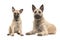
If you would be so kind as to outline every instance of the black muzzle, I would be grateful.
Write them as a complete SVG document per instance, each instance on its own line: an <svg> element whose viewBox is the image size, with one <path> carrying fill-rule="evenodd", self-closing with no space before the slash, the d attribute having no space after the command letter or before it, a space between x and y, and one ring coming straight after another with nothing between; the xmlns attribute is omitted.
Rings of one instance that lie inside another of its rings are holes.
<svg viewBox="0 0 60 40"><path fill-rule="evenodd" d="M20 16L16 15L18 16L14 15L14 18L17 22L19 17Z"/></svg>
<svg viewBox="0 0 60 40"><path fill-rule="evenodd" d="M37 15L34 16L35 19L40 19L41 17L41 16L37 14Z"/></svg>

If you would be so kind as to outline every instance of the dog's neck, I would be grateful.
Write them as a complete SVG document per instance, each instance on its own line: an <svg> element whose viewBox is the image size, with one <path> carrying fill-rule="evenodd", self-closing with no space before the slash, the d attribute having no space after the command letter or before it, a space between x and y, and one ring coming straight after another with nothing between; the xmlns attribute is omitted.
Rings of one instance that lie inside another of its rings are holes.
<svg viewBox="0 0 60 40"><path fill-rule="evenodd" d="M43 17L39 19L36 19L34 20L35 26L38 26L43 23L44 18Z"/></svg>

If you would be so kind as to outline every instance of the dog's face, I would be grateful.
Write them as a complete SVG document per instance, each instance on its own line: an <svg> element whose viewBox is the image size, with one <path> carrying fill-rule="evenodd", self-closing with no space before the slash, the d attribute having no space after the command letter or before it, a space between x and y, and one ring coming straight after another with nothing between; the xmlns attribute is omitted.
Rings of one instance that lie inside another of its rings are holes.
<svg viewBox="0 0 60 40"><path fill-rule="evenodd" d="M16 11L14 7L12 7L12 11L14 14L14 18L17 22L18 20L18 19L23 10L24 9L17 10Z"/></svg>
<svg viewBox="0 0 60 40"><path fill-rule="evenodd" d="M43 12L44 8L43 3L39 9L35 9L37 8L33 5L32 4L32 9L34 13L34 17L35 19L39 19L43 16Z"/></svg>

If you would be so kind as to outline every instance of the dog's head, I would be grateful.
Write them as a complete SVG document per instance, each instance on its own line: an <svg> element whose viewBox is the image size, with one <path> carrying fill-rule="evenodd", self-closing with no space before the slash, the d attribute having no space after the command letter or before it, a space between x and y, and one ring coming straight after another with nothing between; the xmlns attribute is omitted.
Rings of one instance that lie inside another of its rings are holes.
<svg viewBox="0 0 60 40"><path fill-rule="evenodd" d="M32 4L32 9L34 13L34 17L35 19L39 19L43 16L43 12L44 8L43 3L39 9L35 9L37 8L33 5Z"/></svg>
<svg viewBox="0 0 60 40"><path fill-rule="evenodd" d="M17 22L18 21L19 15L22 13L23 9L17 10L16 11L14 7L12 7L12 11L14 14L14 18Z"/></svg>

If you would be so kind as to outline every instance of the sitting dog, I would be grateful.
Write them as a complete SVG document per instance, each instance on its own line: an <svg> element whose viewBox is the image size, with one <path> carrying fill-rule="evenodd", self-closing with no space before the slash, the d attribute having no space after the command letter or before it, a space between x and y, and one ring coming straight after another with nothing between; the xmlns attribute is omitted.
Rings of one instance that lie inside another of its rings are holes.
<svg viewBox="0 0 60 40"><path fill-rule="evenodd" d="M14 33L16 33L22 36L23 36L22 31L22 27L21 29L22 25L22 22L20 18L20 14L22 13L23 9L17 10L16 11L14 7L12 7L12 11L14 15L13 14L14 18L10 27L9 28L9 34L8 35L14 36Z"/></svg>
<svg viewBox="0 0 60 40"><path fill-rule="evenodd" d="M37 8L33 5L32 4L32 9L34 13L34 21L33 26L33 30L25 34L27 35L31 35L37 33L39 33L36 35L41 36L51 34L55 34L56 32L56 27L52 24L49 23L44 19L43 14L44 7L43 3L39 9L35 9Z"/></svg>

